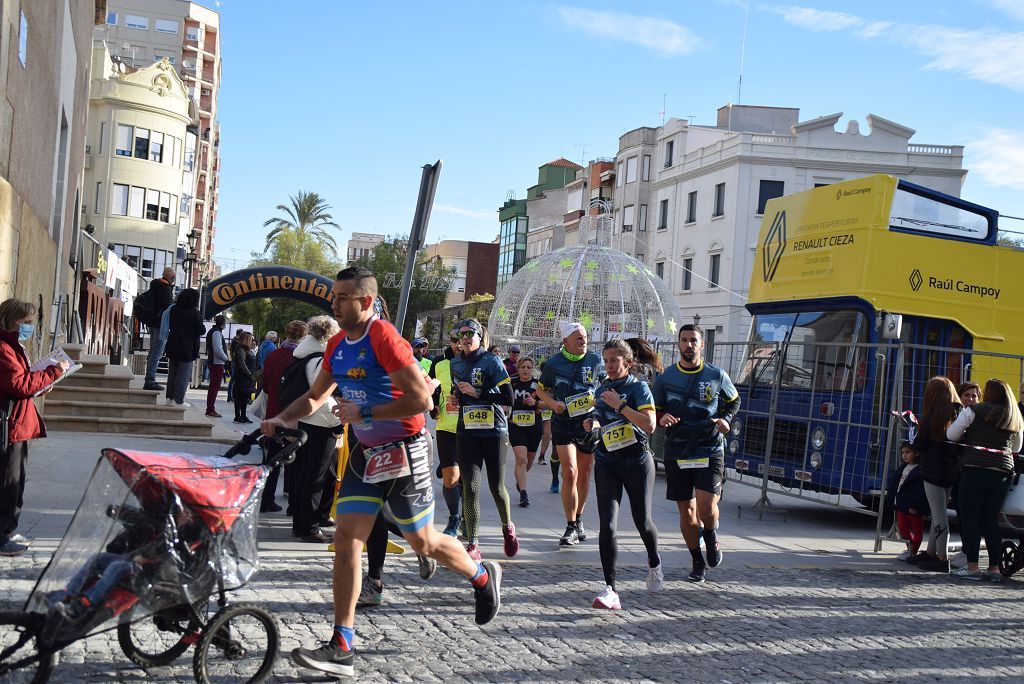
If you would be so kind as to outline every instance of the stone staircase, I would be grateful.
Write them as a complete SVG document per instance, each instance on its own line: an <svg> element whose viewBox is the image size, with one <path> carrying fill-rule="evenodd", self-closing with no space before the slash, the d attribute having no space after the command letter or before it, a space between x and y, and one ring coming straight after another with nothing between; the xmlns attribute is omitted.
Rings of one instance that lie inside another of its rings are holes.
<svg viewBox="0 0 1024 684"><path fill-rule="evenodd" d="M83 354L83 345L64 345L64 351L85 366L72 376L61 382L46 396L41 409L48 431L94 432L132 435L211 439L214 425L209 421L187 419L185 407L164 405L163 392L141 389L142 379L135 377L127 367L110 365L106 356Z"/></svg>

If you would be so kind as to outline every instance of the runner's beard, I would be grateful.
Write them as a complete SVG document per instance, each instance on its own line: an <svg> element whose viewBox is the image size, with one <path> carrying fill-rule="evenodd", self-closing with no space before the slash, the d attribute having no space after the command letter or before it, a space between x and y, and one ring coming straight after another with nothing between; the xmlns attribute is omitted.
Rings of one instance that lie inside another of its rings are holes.
<svg viewBox="0 0 1024 684"><path fill-rule="evenodd" d="M682 358L688 363L692 363L695 357L695 351L691 349L688 349L682 352Z"/></svg>

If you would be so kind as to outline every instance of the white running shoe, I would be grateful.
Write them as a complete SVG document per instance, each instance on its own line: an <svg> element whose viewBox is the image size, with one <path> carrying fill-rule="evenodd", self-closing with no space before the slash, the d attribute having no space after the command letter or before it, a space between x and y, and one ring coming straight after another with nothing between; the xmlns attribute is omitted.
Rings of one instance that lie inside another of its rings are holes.
<svg viewBox="0 0 1024 684"><path fill-rule="evenodd" d="M613 590L611 586L606 586L605 590L597 597L594 600L592 604L594 608L613 610L620 610L621 606L618 594Z"/></svg>
<svg viewBox="0 0 1024 684"><path fill-rule="evenodd" d="M906 561L912 557L916 554L908 549L899 554L897 557L897 560L902 561Z"/></svg>
<svg viewBox="0 0 1024 684"><path fill-rule="evenodd" d="M659 564L658 566L650 568L646 579L646 585L648 592L658 592L663 589L664 579L662 564Z"/></svg>

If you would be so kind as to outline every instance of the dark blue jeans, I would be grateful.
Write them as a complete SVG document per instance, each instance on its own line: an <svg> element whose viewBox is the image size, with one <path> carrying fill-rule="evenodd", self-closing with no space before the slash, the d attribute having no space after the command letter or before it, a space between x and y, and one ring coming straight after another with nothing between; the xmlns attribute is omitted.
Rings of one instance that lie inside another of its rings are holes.
<svg viewBox="0 0 1024 684"><path fill-rule="evenodd" d="M102 604L112 589L118 585L126 576L135 572L138 568L137 564L123 555L101 552L95 556L77 572L68 584L65 595L75 595L80 593L91 576L99 574L99 579L83 594L91 606L98 606Z"/></svg>

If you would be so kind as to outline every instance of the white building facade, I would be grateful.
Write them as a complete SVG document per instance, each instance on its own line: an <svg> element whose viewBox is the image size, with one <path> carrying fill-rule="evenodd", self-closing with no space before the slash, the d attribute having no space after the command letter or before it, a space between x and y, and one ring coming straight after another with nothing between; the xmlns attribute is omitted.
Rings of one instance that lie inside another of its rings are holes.
<svg viewBox="0 0 1024 684"><path fill-rule="evenodd" d="M697 126L672 118L659 128L640 128L622 135L615 166L613 246L641 260L668 284L682 312L683 322L699 321L707 340L741 341L746 339L750 318L744 307L765 203L772 198L876 173L886 173L958 197L967 171L962 168L963 148L959 146L910 144L914 130L873 115L865 117L869 134L861 135L858 121L851 121L844 132L835 131L841 113L799 123L797 109L738 106L720 108L717 127Z"/></svg>

